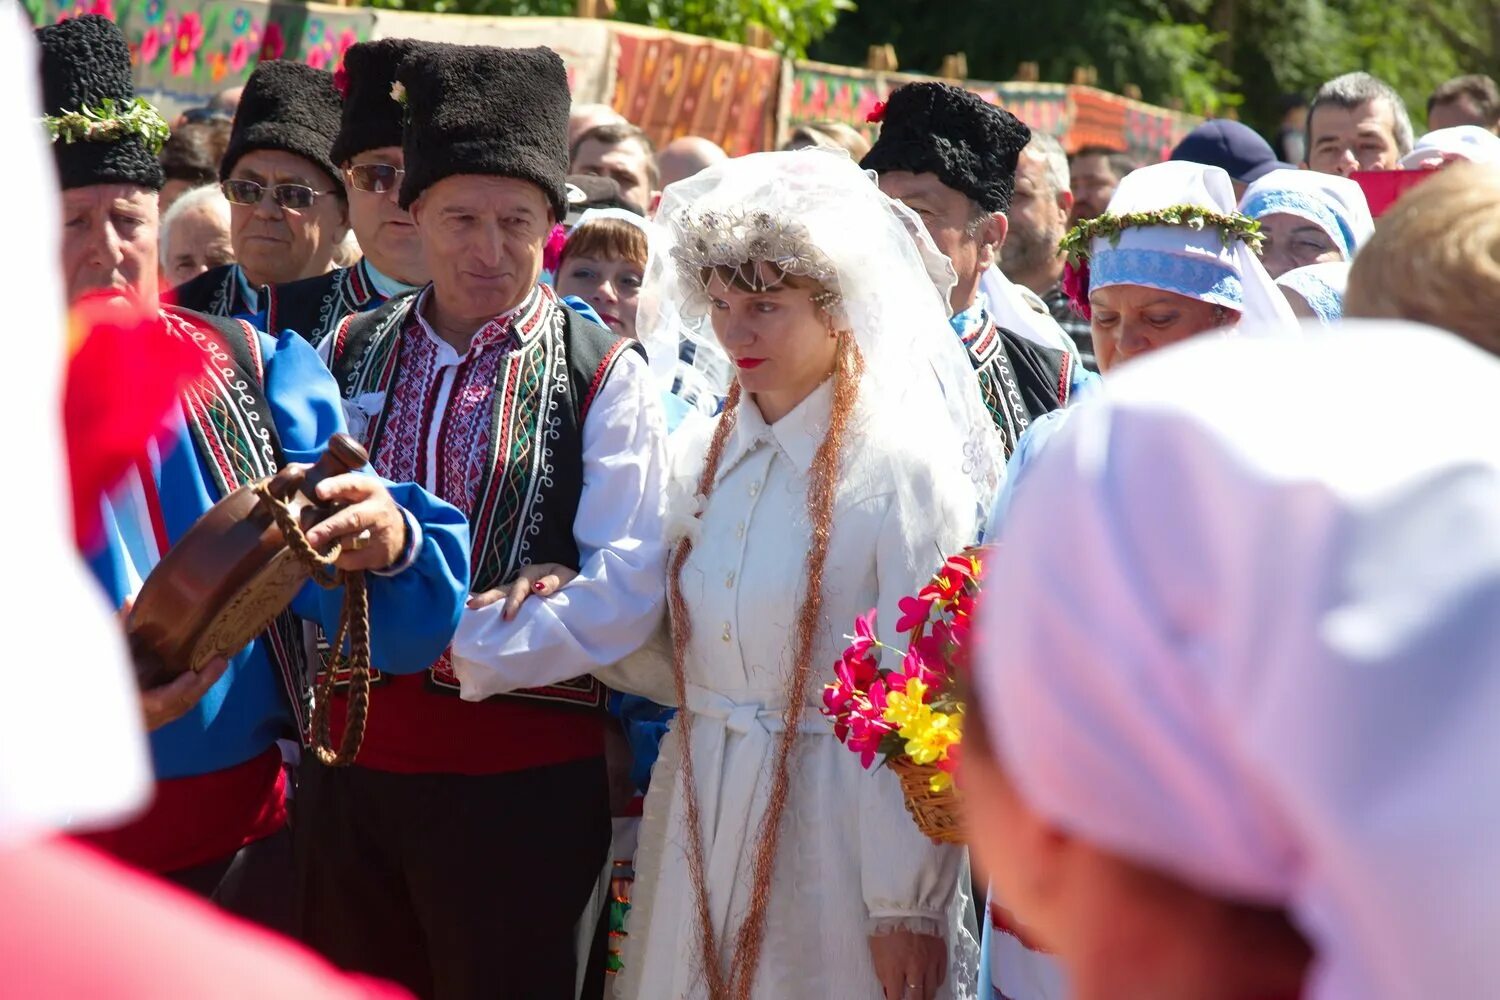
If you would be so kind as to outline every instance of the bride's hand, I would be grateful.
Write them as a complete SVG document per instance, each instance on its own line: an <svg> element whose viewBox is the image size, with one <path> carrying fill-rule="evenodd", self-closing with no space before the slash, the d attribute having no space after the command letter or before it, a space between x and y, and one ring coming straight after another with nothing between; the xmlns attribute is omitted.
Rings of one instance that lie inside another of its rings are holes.
<svg viewBox="0 0 1500 1000"><path fill-rule="evenodd" d="M469 610L479 610L502 600L506 602L502 612L503 620L512 621L525 600L530 596L545 597L553 595L578 575L576 571L562 564L530 564L523 567L512 582L500 588L472 595L466 605Z"/></svg>
<svg viewBox="0 0 1500 1000"><path fill-rule="evenodd" d="M875 972L884 992L885 1000L933 1000L946 977L947 965L947 949L943 938L902 930L870 935L868 940Z"/></svg>

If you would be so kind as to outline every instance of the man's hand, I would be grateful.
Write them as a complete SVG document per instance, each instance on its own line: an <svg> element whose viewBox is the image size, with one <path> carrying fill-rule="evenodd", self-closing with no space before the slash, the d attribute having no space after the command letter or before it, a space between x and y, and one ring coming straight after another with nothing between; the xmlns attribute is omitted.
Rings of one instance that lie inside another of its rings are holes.
<svg viewBox="0 0 1500 1000"><path fill-rule="evenodd" d="M210 662L198 671L188 671L168 683L140 693L147 731L154 731L181 717L191 710L223 675L228 665L228 659L220 658Z"/></svg>
<svg viewBox="0 0 1500 1000"><path fill-rule="evenodd" d="M533 564L522 568L514 581L500 588L472 595L467 604L469 610L478 610L503 600L502 618L506 621L513 620L525 600L530 596L547 597L557 592L578 575L576 571L559 564Z"/></svg>
<svg viewBox="0 0 1500 1000"><path fill-rule="evenodd" d="M399 559L406 545L408 528L406 519L384 485L376 476L360 473L351 473L330 478L320 483L316 490L318 500L323 502L340 501L348 505L306 532L309 543L320 551L334 542L342 543L342 551L335 564L339 570L385 570Z"/></svg>

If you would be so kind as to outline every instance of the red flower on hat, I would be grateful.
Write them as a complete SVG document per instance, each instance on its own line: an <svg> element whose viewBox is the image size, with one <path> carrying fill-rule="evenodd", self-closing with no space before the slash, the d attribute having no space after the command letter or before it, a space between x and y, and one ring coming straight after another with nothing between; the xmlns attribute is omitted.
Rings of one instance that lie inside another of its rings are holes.
<svg viewBox="0 0 1500 1000"><path fill-rule="evenodd" d="M346 68L341 64L337 70L333 73L333 86L342 98L348 99L348 76Z"/></svg>
<svg viewBox="0 0 1500 1000"><path fill-rule="evenodd" d="M1090 271L1087 259L1082 259L1076 265L1071 262L1066 263L1063 274L1063 289L1073 310L1085 320L1091 319L1091 307L1089 301L1089 285Z"/></svg>
<svg viewBox="0 0 1500 1000"><path fill-rule="evenodd" d="M284 55L286 44L284 35L280 24L274 21L267 23L260 55L262 61L279 60Z"/></svg>
<svg viewBox="0 0 1500 1000"><path fill-rule="evenodd" d="M881 101L876 103L872 110L866 115L866 122L870 124L878 124L883 122L887 111L887 102Z"/></svg>

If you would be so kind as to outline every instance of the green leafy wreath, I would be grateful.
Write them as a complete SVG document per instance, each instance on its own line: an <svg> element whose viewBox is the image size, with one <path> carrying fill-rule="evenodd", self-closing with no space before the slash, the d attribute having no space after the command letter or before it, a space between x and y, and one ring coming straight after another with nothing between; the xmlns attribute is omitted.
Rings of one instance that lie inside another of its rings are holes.
<svg viewBox="0 0 1500 1000"><path fill-rule="evenodd" d="M1177 205L1152 211L1115 215L1107 213L1078 224L1065 235L1059 246L1071 264L1077 265L1090 258L1093 239L1108 239L1112 245L1117 245L1124 230L1131 228L1159 226L1184 226L1196 230L1214 229L1218 231L1226 247L1234 240L1240 240L1258 255L1265 240L1259 223L1243 215L1218 213L1197 205Z"/></svg>
<svg viewBox="0 0 1500 1000"><path fill-rule="evenodd" d="M97 107L85 107L58 115L44 116L42 120L53 142L62 141L69 144L80 141L109 142L139 135L153 155L158 155L170 135L170 129L160 114L143 98L137 97L125 102L106 97Z"/></svg>

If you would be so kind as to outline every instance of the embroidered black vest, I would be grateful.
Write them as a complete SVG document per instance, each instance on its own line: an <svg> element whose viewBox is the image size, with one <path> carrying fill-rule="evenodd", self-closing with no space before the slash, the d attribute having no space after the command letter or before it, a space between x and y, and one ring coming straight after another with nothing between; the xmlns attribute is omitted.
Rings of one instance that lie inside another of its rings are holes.
<svg viewBox="0 0 1500 1000"><path fill-rule="evenodd" d="M264 389L264 362L257 332L246 323L166 305L163 310L170 329L194 342L205 354L204 374L181 391L190 435L220 499L241 486L275 473L285 462L274 420ZM262 638L271 661L282 678L283 688L300 737L307 739L312 693L301 622L287 610L277 617Z"/></svg>
<svg viewBox="0 0 1500 1000"><path fill-rule="evenodd" d="M240 270L237 264L227 264L210 270L178 286L163 296L163 301L182 308L209 316L228 317L258 312L245 298L240 277Z"/></svg>
<svg viewBox="0 0 1500 1000"><path fill-rule="evenodd" d="M986 316L983 326L967 344L970 357L979 379L982 397L1002 435L1007 461L1030 422L1045 413L1065 407L1068 402L1075 359L1071 354L1040 346L998 326Z"/></svg>
<svg viewBox="0 0 1500 1000"><path fill-rule="evenodd" d="M526 564L553 562L579 569L581 556L572 530L583 486L583 425L590 405L622 356L631 351L642 353L640 345L588 321L544 291L540 333L506 356L497 372L496 383L516 385L514 393L495 392L491 398L489 454L470 517L472 592L492 590L507 582ZM391 300L375 310L346 317L336 329L328 351L330 366L346 400L377 392L388 398L400 365L401 346L409 336L421 336L415 311L420 296L410 295ZM604 708L605 689L590 675L553 685L496 696L593 709ZM388 408L370 419L363 441L373 456L377 456ZM429 672L430 687L457 695L458 684L442 663Z"/></svg>
<svg viewBox="0 0 1500 1000"><path fill-rule="evenodd" d="M366 261L362 259L358 264L299 281L269 287L266 292L267 331L276 334L289 328L315 346L347 316L368 310L381 304L385 299L375 288L367 269Z"/></svg>

